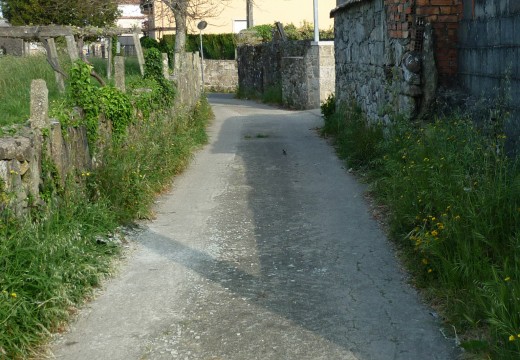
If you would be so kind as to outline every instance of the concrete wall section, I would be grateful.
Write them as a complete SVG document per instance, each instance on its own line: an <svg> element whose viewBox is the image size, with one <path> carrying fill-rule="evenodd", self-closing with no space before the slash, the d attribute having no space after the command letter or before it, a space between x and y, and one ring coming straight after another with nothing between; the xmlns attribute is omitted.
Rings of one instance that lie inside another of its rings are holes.
<svg viewBox="0 0 520 360"><path fill-rule="evenodd" d="M319 46L319 69L320 89L320 93L319 97L321 102L325 101L329 95L335 93L335 81L336 77L335 72L335 62L334 43L330 42Z"/></svg>
<svg viewBox="0 0 520 360"><path fill-rule="evenodd" d="M3 55L22 56L26 54L26 48L23 40L19 39L4 38L0 38L0 56Z"/></svg>
<svg viewBox="0 0 520 360"><path fill-rule="evenodd" d="M223 92L235 92L238 85L238 68L236 60L204 60L204 73L205 89L212 91Z"/></svg>

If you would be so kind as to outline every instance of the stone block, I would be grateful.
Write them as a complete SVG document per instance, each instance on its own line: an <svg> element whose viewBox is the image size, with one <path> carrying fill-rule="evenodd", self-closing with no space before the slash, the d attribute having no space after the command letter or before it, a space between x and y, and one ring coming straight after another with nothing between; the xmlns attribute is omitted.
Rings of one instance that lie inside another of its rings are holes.
<svg viewBox="0 0 520 360"><path fill-rule="evenodd" d="M38 79L40 80L33 80L31 84L30 117L31 127L32 128L40 131L44 129L49 128L50 124L48 114L48 90L46 84L44 80Z"/></svg>
<svg viewBox="0 0 520 360"><path fill-rule="evenodd" d="M20 162L27 161L31 158L33 152L31 140L29 138L21 137L14 137L12 138L0 138L0 160L12 160L14 159L20 161Z"/></svg>
<svg viewBox="0 0 520 360"><path fill-rule="evenodd" d="M115 68L114 69L115 87L124 92L126 92L125 77L125 68L124 57L120 56L115 56L114 61Z"/></svg>

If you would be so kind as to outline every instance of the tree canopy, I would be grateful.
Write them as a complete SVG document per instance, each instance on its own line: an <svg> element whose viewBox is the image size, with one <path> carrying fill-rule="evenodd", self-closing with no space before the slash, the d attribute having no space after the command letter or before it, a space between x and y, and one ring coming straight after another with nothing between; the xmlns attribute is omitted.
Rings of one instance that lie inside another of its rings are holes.
<svg viewBox="0 0 520 360"><path fill-rule="evenodd" d="M0 4L4 18L8 20L11 25L49 25L53 24L57 25L90 26L102 27L114 24L119 14L117 6L117 0L0 0Z"/></svg>

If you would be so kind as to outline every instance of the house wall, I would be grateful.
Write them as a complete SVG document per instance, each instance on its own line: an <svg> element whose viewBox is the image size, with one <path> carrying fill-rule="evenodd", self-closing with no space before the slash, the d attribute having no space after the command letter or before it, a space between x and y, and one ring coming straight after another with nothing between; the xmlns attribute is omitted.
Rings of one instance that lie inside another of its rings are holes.
<svg viewBox="0 0 520 360"><path fill-rule="evenodd" d="M277 21L287 24L292 23L297 26L301 25L305 22L314 24L314 15L313 0L308 0L303 4L302 0L264 0L256 2L253 12L254 25L273 24ZM230 33L234 32L234 27L233 25L235 20L246 20L246 0L231 0L228 2L222 2L218 10L221 12L213 17L204 19L208 24L204 32L209 34ZM154 28L158 30L151 31L151 36L159 39L166 34L175 33L167 28L175 27L174 19L169 9L159 1L155 1L154 15L148 26L152 29ZM335 0L319 0L318 4L319 22L320 29L328 29L333 27L333 20L329 16L329 12L335 5ZM188 24L190 33L198 33L197 25L197 21Z"/></svg>
<svg viewBox="0 0 520 360"><path fill-rule="evenodd" d="M506 101L511 116L506 125L511 141L516 140L516 144L511 144L519 149L518 140L520 133L520 104L518 100L520 96L520 0L490 0L485 2L479 1L465 1L463 19L460 23L459 32L459 78L463 87L476 97L483 97L496 102L497 96Z"/></svg>
<svg viewBox="0 0 520 360"><path fill-rule="evenodd" d="M403 29L391 31L397 31L392 39L389 32L384 0L355 1L335 15L335 46L336 82L336 95L338 106L347 105L353 100L358 103L371 119L377 119L385 116L386 106L391 103L397 103L401 111L411 114L417 111L417 102L413 95L420 96L420 91L417 87L420 83L420 77L401 66L403 58L411 46L410 36L402 36Z"/></svg>
<svg viewBox="0 0 520 360"><path fill-rule="evenodd" d="M341 0L331 14L335 19L336 63L336 96L340 103L347 103L352 99L356 100L371 119L384 118L389 111L397 111L413 117L425 112L431 102L438 84L449 85L453 83L457 72L457 31L458 21L461 15L461 0Z"/></svg>

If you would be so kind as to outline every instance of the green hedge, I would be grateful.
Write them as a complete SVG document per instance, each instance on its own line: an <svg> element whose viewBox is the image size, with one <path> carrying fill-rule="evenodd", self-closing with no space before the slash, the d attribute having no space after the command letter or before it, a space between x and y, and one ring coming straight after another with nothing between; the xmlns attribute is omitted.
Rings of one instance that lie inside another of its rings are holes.
<svg viewBox="0 0 520 360"><path fill-rule="evenodd" d="M236 42L234 34L205 34L203 37L203 45L204 57L208 59L225 60L231 60L235 59L235 54ZM175 35L165 35L159 42L153 39L146 37L141 38L141 43L144 48L156 48L165 53L172 54L175 46ZM188 34L186 40L186 51L191 52L200 51L200 35Z"/></svg>

